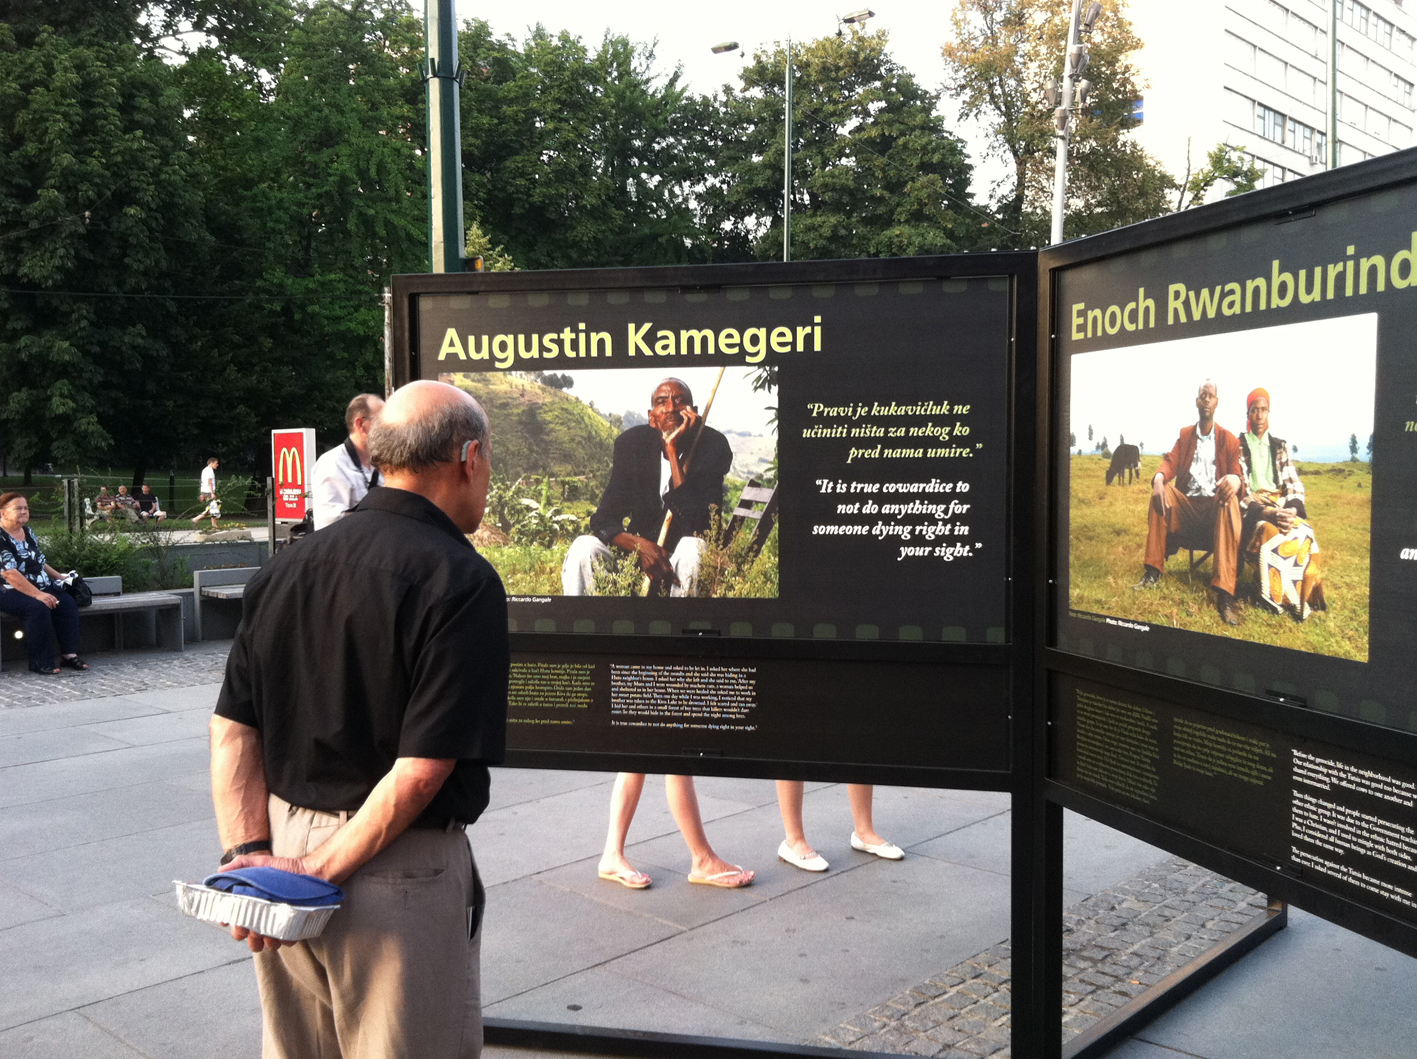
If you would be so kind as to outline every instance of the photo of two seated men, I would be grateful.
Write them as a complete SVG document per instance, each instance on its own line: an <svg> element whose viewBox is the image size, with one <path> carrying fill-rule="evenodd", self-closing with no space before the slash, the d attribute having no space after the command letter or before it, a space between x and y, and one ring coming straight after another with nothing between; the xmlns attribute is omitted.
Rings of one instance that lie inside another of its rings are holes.
<svg viewBox="0 0 1417 1059"><path fill-rule="evenodd" d="M1080 354L1072 358L1070 413L1070 604L1072 611L1209 633L1359 661L1367 661L1376 320L1365 315ZM1334 372L1334 351L1342 351L1343 372Z"/></svg>

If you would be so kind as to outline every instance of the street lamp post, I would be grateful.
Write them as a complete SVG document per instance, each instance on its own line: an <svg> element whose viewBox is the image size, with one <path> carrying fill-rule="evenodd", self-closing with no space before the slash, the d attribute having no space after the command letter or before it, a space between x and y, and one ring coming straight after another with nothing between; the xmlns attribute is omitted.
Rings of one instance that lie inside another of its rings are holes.
<svg viewBox="0 0 1417 1059"><path fill-rule="evenodd" d="M1056 96L1055 123L1055 172L1051 235L1051 244L1063 242L1065 205L1067 189L1067 160L1072 112L1086 104L1091 84L1081 78L1088 64L1088 46L1080 41L1081 35L1090 33L1102 9L1101 3L1095 2L1085 5L1086 0L1073 0L1061 89Z"/></svg>
<svg viewBox="0 0 1417 1059"><path fill-rule="evenodd" d="M784 134L783 217L783 262L791 261L792 144L793 69L792 54L792 39L789 35L785 40L785 72L784 85L785 107ZM875 15L871 9L861 9L838 19L838 36L841 25L852 24L860 25ZM739 50L740 46L737 41L727 41L711 47L713 54L722 54Z"/></svg>
<svg viewBox="0 0 1417 1059"><path fill-rule="evenodd" d="M435 273L463 271L462 163L460 145L459 93L464 75L457 56L457 27L453 0L426 0L425 23L427 56L425 72L427 87L428 142L429 232L430 270Z"/></svg>

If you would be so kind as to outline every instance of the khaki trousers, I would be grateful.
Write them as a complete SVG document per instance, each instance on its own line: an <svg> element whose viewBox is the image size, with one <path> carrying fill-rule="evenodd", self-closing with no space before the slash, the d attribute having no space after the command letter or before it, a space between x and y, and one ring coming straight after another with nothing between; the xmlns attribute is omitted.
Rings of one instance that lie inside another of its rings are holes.
<svg viewBox="0 0 1417 1059"><path fill-rule="evenodd" d="M263 1059L479 1059L483 1042L480 998L481 888L464 830L410 830L405 832L342 884L346 897L319 937L254 956L264 1018ZM352 813L328 814L291 806L273 794L268 802L275 856L299 857L319 847L341 828Z"/></svg>
<svg viewBox="0 0 1417 1059"><path fill-rule="evenodd" d="M1213 573L1212 586L1231 595L1235 594L1241 525L1238 500L1234 497L1222 504L1218 497L1189 497L1167 482L1165 492L1168 515L1164 517L1156 512L1154 504L1148 502L1148 534L1144 563L1160 571L1164 571L1166 557L1177 548L1168 549L1168 533L1183 542L1194 542L1195 547L1213 551ZM1179 543L1176 547L1187 547L1192 545Z"/></svg>

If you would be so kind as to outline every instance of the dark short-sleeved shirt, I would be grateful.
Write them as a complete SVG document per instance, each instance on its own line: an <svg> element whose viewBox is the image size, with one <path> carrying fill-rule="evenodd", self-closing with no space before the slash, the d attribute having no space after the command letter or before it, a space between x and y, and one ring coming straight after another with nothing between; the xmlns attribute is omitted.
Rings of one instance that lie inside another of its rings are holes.
<svg viewBox="0 0 1417 1059"><path fill-rule="evenodd" d="M377 487L344 519L279 554L248 582L216 714L260 730L268 789L294 805L329 812L358 809L399 756L457 760L453 771L417 824L473 823L488 804L489 766L503 760L510 660L505 592L497 573L442 511L426 499L404 490Z"/></svg>
<svg viewBox="0 0 1417 1059"><path fill-rule="evenodd" d="M158 498L156 494L150 493L139 493L135 497L139 510L145 513L150 513L157 509L158 503Z"/></svg>

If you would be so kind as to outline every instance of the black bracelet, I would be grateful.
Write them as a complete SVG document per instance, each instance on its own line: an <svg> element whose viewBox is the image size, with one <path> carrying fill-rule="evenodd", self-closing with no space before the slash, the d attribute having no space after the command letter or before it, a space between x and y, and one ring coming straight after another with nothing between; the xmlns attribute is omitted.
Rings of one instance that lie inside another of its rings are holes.
<svg viewBox="0 0 1417 1059"><path fill-rule="evenodd" d="M272 852L272 847L270 839L260 839L240 844L229 849L224 852L219 862L219 866L223 866L240 856L258 852Z"/></svg>

